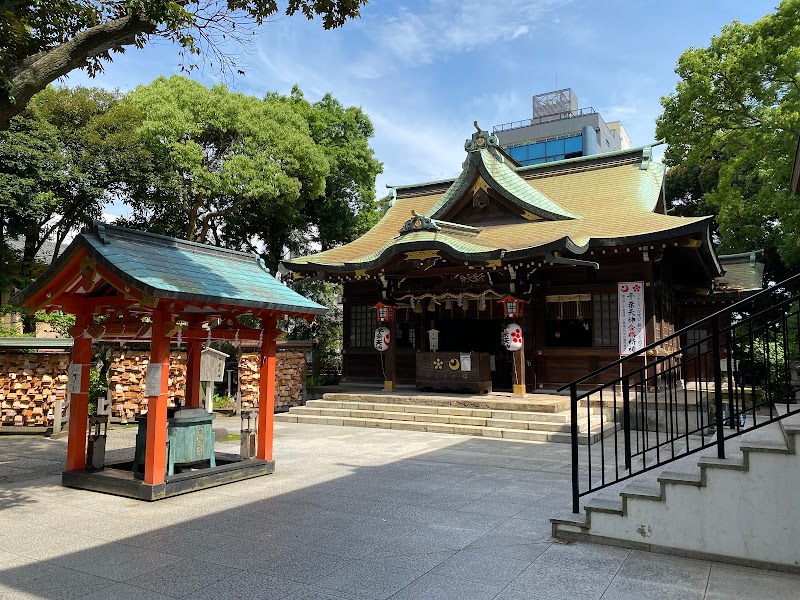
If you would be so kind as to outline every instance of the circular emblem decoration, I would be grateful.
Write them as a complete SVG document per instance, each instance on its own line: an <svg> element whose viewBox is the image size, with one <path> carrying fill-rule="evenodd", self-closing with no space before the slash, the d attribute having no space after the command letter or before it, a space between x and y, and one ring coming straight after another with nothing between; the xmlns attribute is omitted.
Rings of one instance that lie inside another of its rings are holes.
<svg viewBox="0 0 800 600"><path fill-rule="evenodd" d="M518 351L522 346L523 339L521 327L515 323L511 323L506 326L502 332L502 344L507 350L514 351Z"/></svg>
<svg viewBox="0 0 800 600"><path fill-rule="evenodd" d="M434 369L439 370L441 370L443 366L443 362L440 358L436 358L433 362Z"/></svg>
<svg viewBox="0 0 800 600"><path fill-rule="evenodd" d="M420 220L415 220L413 225L414 229L420 229L422 224Z"/></svg>
<svg viewBox="0 0 800 600"><path fill-rule="evenodd" d="M375 349L382 352L386 351L389 347L391 342L391 337L390 330L386 327L381 326L381 327L376 328L374 335L374 345Z"/></svg>
<svg viewBox="0 0 800 600"><path fill-rule="evenodd" d="M454 371L458 370L460 367L460 363L459 359L453 358L448 363L449 368Z"/></svg>

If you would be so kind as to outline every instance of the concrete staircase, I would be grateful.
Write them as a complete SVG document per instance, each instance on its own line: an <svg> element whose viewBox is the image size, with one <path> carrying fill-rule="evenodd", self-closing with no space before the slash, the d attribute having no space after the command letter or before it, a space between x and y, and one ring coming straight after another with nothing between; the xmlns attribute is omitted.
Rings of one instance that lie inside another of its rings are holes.
<svg viewBox="0 0 800 600"><path fill-rule="evenodd" d="M498 438L521 441L570 443L569 397L552 396L519 399L491 396L400 395L349 393L326 393L321 400L311 400L304 406L290 408L289 413L275 414L275 420L281 422L305 423L410 430ZM601 432L599 415L591 417L591 421L580 425L581 443L594 442L614 432L617 426L607 422ZM590 436L585 433L591 427Z"/></svg>
<svg viewBox="0 0 800 600"><path fill-rule="evenodd" d="M716 446L668 465L659 472L648 472L618 484L612 493L604 490L586 500L582 514L567 513L551 519L554 538L580 540L796 572L800 572L800 459L796 452L800 449L800 413L782 420L748 432L726 442L726 459L716 458Z"/></svg>

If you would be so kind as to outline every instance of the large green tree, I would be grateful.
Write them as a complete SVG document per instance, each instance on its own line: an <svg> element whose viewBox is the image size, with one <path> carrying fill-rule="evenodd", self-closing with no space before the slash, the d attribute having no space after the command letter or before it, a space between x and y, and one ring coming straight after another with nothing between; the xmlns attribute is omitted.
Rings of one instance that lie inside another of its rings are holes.
<svg viewBox="0 0 800 600"><path fill-rule="evenodd" d="M118 100L118 94L97 88L56 89L51 87L38 94L23 113L12 120L10 129L0 132L0 248L6 250L7 270L24 277L34 275L34 259L45 243L53 243L56 255L69 233L91 219L100 217L107 199L109 154L106 139L108 121L105 115ZM23 250L17 261L7 253L8 237L23 240Z"/></svg>
<svg viewBox="0 0 800 600"><path fill-rule="evenodd" d="M237 223L236 229L241 240L258 239L262 227L267 229L265 237L272 239L270 249L273 260L280 259L284 250L295 252L307 252L312 248L328 249L353 240L371 227L380 216L375 199L375 178L382 170L382 164L375 157L369 142L375 131L369 118L359 107L346 107L329 94L313 104L308 101L296 85L288 97L269 92L264 101L286 106L306 120L311 137L324 154L330 167L325 182L324 194L316 197L305 196L300 210L293 215L286 213L283 220L275 220L271 214L254 215Z"/></svg>
<svg viewBox="0 0 800 600"><path fill-rule="evenodd" d="M800 123L800 0L783 0L776 11L751 24L735 21L724 27L707 48L690 48L680 56L676 69L680 80L674 93L662 99L664 110L657 123L656 135L667 139L666 163L670 166L666 184L668 200L677 214L717 213L721 252L738 252L761 248L766 250L770 275L781 277L789 267L800 264L800 208L789 190L791 166Z"/></svg>
<svg viewBox="0 0 800 600"><path fill-rule="evenodd" d="M250 240L248 234L257 236L274 253L282 242L277 234L282 228L292 228L307 201L322 196L329 169L325 155L311 138L305 118L286 103L265 101L230 91L222 84L209 89L180 75L168 78L160 77L147 86L139 86L127 95L119 107L135 114L136 126L125 153L141 153L141 160L122 170L124 200L131 206L134 215L130 223L152 231L229 247L240 247ZM258 225L253 232L249 229L241 233L242 223Z"/></svg>
<svg viewBox="0 0 800 600"><path fill-rule="evenodd" d="M183 68L192 69L201 53L210 54L213 60L230 67L235 63L224 48L230 39L241 40L249 29L280 13L291 15L299 12L311 20L319 15L326 30L340 26L348 19L357 17L364 0L253 0L0 0L0 129L5 129L13 116L20 113L32 97L52 82L75 69L85 69L91 76L102 71L104 62L111 61L113 52L122 52L128 47L142 47L154 38L164 38L180 45Z"/></svg>

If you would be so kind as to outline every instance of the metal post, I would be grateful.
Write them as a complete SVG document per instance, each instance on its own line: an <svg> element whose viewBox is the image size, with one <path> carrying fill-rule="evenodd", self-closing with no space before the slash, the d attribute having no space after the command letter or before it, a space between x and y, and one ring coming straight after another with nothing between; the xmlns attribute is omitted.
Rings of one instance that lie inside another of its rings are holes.
<svg viewBox="0 0 800 600"><path fill-rule="evenodd" d="M630 386L629 377L625 376L623 380L623 427L625 462L625 466L628 471L630 471L632 467L631 448L631 431L630 408Z"/></svg>
<svg viewBox="0 0 800 600"><path fill-rule="evenodd" d="M721 365L720 334L719 321L717 316L711 319L714 379L715 393L716 432L719 458L725 458L724 439L725 441L724 430L722 390Z"/></svg>
<svg viewBox="0 0 800 600"><path fill-rule="evenodd" d="M570 387L571 407L571 443L572 465L572 499L573 513L579 513L579 482L578 459L578 414L577 391L577 385L573 383ZM591 451L591 445L586 447Z"/></svg>

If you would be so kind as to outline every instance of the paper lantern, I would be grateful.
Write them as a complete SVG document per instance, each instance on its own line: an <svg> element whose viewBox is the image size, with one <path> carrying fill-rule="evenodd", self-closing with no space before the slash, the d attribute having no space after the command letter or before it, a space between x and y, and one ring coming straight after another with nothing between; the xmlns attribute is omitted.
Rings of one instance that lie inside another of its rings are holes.
<svg viewBox="0 0 800 600"><path fill-rule="evenodd" d="M510 323L502 330L502 343L505 348L513 352L521 349L523 341L522 329L518 323Z"/></svg>
<svg viewBox="0 0 800 600"><path fill-rule="evenodd" d="M391 341L391 334L389 328L381 326L376 329L374 335L374 345L375 349L381 352L385 352L390 347Z"/></svg>

